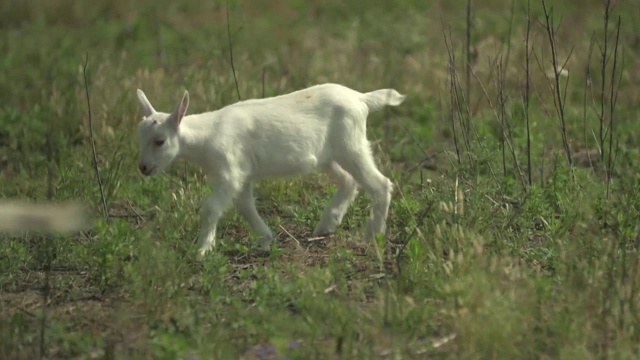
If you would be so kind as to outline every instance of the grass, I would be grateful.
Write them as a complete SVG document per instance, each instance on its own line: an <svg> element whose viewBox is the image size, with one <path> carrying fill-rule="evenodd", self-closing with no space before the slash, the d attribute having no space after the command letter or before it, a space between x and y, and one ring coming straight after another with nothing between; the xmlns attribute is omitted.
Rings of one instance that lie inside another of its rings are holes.
<svg viewBox="0 0 640 360"><path fill-rule="evenodd" d="M518 173L527 171L525 39L527 18L526 3L497 0L472 2L470 98L466 98L465 64L466 2L439 1L308 2L292 0L231 2L229 10L230 32L239 91L243 99L280 94L320 82L338 82L362 91L391 86L410 96L403 106L369 116L369 132L381 168L396 184L386 236L369 245L359 239L369 211L369 198L360 195L334 237L310 240L310 233L334 189L326 175L264 181L256 188L258 207L279 239L267 257L250 253L253 235L233 209L224 216L219 229L220 246L200 263L195 256L199 206L209 189L200 170L177 162L168 173L149 179L138 175L135 131L141 116L134 90L142 87L157 108L172 108L185 88L190 91L192 113L214 109L238 101L229 56L225 3L194 1L48 1L0 3L0 196L5 199L84 201L96 219L91 229L71 235L5 234L0 252L0 358L216 359L307 358L570 359L637 359L640 351L638 232L640 210L637 120L637 9L625 1L613 6L609 19L605 92L601 92L604 6L600 0L552 3L558 63L565 63L570 76L560 78L572 165L568 163L549 72L551 55L542 2L531 0L529 136L532 183ZM103 217L101 195L94 170L83 71L85 55L97 157L108 215ZM604 129L614 120L613 132L599 135L601 102L605 108ZM621 19L617 63L612 76L617 17ZM611 78L618 91L611 112ZM496 75L502 54L503 81Z"/></svg>

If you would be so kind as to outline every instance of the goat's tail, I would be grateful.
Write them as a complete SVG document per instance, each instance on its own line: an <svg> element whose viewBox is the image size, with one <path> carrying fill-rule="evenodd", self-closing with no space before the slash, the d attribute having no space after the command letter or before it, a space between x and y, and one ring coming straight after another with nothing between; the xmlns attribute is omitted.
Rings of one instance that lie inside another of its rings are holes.
<svg viewBox="0 0 640 360"><path fill-rule="evenodd" d="M372 112L380 110L386 106L398 106L405 100L406 96L401 94L394 89L380 89L363 94L363 101L367 106L370 112Z"/></svg>

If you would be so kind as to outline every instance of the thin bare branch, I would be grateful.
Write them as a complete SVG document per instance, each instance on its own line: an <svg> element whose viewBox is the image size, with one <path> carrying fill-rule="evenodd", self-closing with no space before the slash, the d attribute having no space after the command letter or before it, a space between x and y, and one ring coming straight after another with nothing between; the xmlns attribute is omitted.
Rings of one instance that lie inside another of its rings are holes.
<svg viewBox="0 0 640 360"><path fill-rule="evenodd" d="M238 100L241 100L241 97L238 84L234 62L233 53L233 48L232 44L230 27L229 12L229 6L227 1L226 4L226 17L228 41L229 50L230 58L230 62L234 79Z"/></svg>
<svg viewBox="0 0 640 360"><path fill-rule="evenodd" d="M531 25L531 15L530 0L527 0L527 22L525 42L525 68L526 66L525 94L524 98L525 106L526 133L527 141L527 163L528 185L532 185L531 143L530 120L530 54L529 45Z"/></svg>
<svg viewBox="0 0 640 360"><path fill-rule="evenodd" d="M507 71L509 62L511 50L511 40L512 34L515 5L515 0L512 0L512 3L510 13L509 27L507 39L507 48L505 60L504 65L504 70L505 72Z"/></svg>
<svg viewBox="0 0 640 360"><path fill-rule="evenodd" d="M452 104L455 104L454 110L456 111L459 119L463 139L466 149L466 153L469 158L470 165L474 166L470 135L473 125L471 121L471 112L465 97L461 91L462 87L456 68L456 60L455 53L453 49L452 40L451 29L449 26L449 42L447 42L445 33L445 43L449 57L449 67L451 84L451 89L453 93Z"/></svg>
<svg viewBox="0 0 640 360"><path fill-rule="evenodd" d="M554 104L556 108L556 112L560 122L562 139L566 157L570 166L574 165L573 164L567 132L567 125L565 119L563 95L562 97L560 82L560 71L558 61L558 56L555 35L555 31L553 25L553 9L547 9L546 0L542 0L543 9L545 17L545 26L552 54L553 78L555 87L554 100Z"/></svg>
<svg viewBox="0 0 640 360"><path fill-rule="evenodd" d="M455 83L453 74L455 66L455 54L451 51L450 46L447 40L447 35L445 29L444 24L442 24L443 35L448 54L449 77L450 83L450 118L452 129L454 144L459 165L461 165L462 159L460 153L459 145L457 136L457 132L455 124L455 109L454 111L455 98L454 93Z"/></svg>
<svg viewBox="0 0 640 360"><path fill-rule="evenodd" d="M611 4L611 0L605 0L604 7L605 5L604 14L604 31L603 48L601 48L601 82L600 105L599 122L600 120L600 130L599 145L601 149L601 161L604 161L604 145L605 137L604 130L605 118L604 120L605 112L605 91L606 83L607 61L608 35L609 20L610 16Z"/></svg>
<svg viewBox="0 0 640 360"><path fill-rule="evenodd" d="M588 52L588 60L586 65L585 74L585 85L583 99L583 121L584 143L587 150L586 152L591 170L595 174L593 163L589 149L589 143L587 133L587 93L592 90L592 77L591 62L595 40L594 39L593 33L590 40L590 44Z"/></svg>
<svg viewBox="0 0 640 360"><path fill-rule="evenodd" d="M472 69L471 73L473 77L477 80L484 95L494 115L494 117L500 124L500 116L497 111L490 98L485 86ZM524 182L524 176L518 160L516 154L515 150L512 143L508 137L504 137L506 143L513 157L514 163L518 172L519 178L522 183L523 187L526 187L526 184Z"/></svg>
<svg viewBox="0 0 640 360"><path fill-rule="evenodd" d="M89 126L90 136L90 140L92 148L93 156L93 163L100 192L103 211L103 215L107 221L109 221L108 212L104 190L99 168L98 161L97 153L94 136L91 106L90 102L90 98L88 80L86 71L88 66L88 52L85 55L85 63L83 69L83 74L85 86L85 91L87 103L88 111Z"/></svg>
<svg viewBox="0 0 640 360"><path fill-rule="evenodd" d="M499 107L499 113L498 115L501 128L501 147L502 157L503 175L506 179L507 174L506 159L506 151L505 144L506 140L505 127L506 129L505 120L505 105L504 84L503 61L501 55L497 66L498 68L496 86L498 90L497 98L497 102Z"/></svg>
<svg viewBox="0 0 640 360"><path fill-rule="evenodd" d="M451 40L451 29L449 26L449 34L448 38L443 21L442 26L443 35L448 55L450 90L451 101L450 116L454 133L454 142L456 145L456 152L460 163L461 159L459 143L455 129L455 117L458 116L463 139L463 143L466 148L466 156L469 158L470 166L475 169L476 162L473 156L471 141L471 134L475 137L477 143L481 149L486 150L485 146L481 140L476 128L471 119L472 117L468 102L464 94L461 90L463 88L456 70L456 59ZM490 162L486 165L492 177L497 180L496 175ZM469 68L470 74L473 74L473 69ZM468 121L464 121L465 117Z"/></svg>
<svg viewBox="0 0 640 360"><path fill-rule="evenodd" d="M465 67L466 71L465 97L468 102L471 102L471 85L470 80L471 58L471 31L472 21L471 12L472 0L467 0L466 15L466 63Z"/></svg>
<svg viewBox="0 0 640 360"><path fill-rule="evenodd" d="M609 199L612 173L614 164L612 159L614 132L614 119L615 105L617 97L617 92L615 83L616 69L618 61L619 38L621 22L621 16L618 17L615 43L614 48L613 62L611 74L610 89L610 99L609 130L609 148L607 170L607 183L606 198Z"/></svg>

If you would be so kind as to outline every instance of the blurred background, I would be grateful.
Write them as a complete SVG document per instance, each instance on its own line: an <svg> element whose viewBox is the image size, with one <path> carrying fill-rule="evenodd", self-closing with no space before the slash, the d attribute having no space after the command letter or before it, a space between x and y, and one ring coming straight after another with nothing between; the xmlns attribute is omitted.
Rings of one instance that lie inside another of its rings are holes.
<svg viewBox="0 0 640 360"><path fill-rule="evenodd" d="M1 50L3 54L0 72L0 171L8 177L23 167L31 170L43 159L43 134L55 127L55 141L61 150L87 141L87 110L82 72L86 54L89 58L88 73L97 139L132 132L140 116L135 101L135 88L143 88L159 109L172 107L185 87L192 93L191 112L215 109L238 100L230 64L225 1L137 1L7 0L0 4ZM321 82L337 82L362 90L392 86L410 95L409 103L398 111L408 117L397 122L416 131L423 143L437 144L452 136L439 128L450 128L441 111L446 111L450 84L445 34L449 36L462 88L466 88L467 34L467 2L409 0L389 1L319 1L273 0L229 2L230 32L239 91L244 98L276 95ZM495 104L495 70L502 55L506 90L514 103L521 102L524 84L524 40L526 25L526 1L488 0L470 4L469 59L477 78L469 77L469 109L480 118L488 104L480 84L485 87ZM603 3L599 0L553 2L558 56L571 74L567 100L581 102L591 36L602 41ZM625 64L618 104L624 106L635 100L638 75L634 67L638 45L638 8L630 2L614 2L610 28L615 28L615 15L623 17L620 40L624 47ZM531 58L532 97L546 103L552 99L545 73L551 70L549 42L539 20L544 20L541 2L532 1L531 46L538 59ZM387 136L405 137L393 122L389 124ZM600 60L595 53L590 63L597 65ZM535 124L545 124L545 119L536 119ZM593 70L594 82L601 73Z"/></svg>

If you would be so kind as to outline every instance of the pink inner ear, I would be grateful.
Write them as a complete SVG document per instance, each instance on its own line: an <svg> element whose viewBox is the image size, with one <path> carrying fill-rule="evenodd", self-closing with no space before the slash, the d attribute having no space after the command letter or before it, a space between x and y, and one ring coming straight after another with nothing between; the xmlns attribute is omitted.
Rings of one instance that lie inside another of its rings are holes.
<svg viewBox="0 0 640 360"><path fill-rule="evenodd" d="M185 95L182 100L179 107L177 117L177 123L180 124L185 114L188 107L188 97Z"/></svg>

